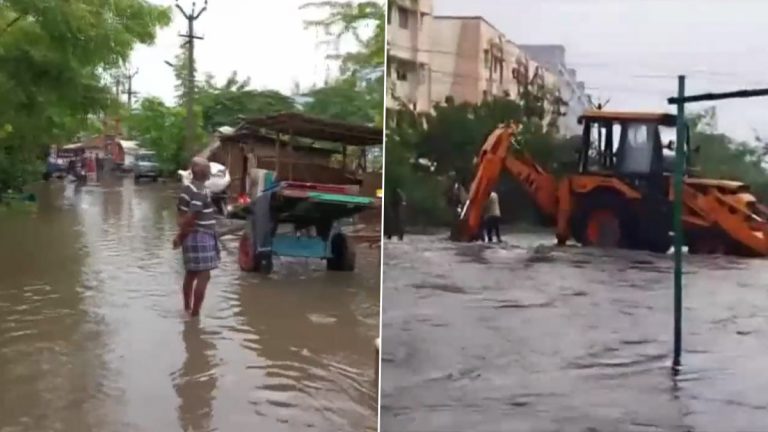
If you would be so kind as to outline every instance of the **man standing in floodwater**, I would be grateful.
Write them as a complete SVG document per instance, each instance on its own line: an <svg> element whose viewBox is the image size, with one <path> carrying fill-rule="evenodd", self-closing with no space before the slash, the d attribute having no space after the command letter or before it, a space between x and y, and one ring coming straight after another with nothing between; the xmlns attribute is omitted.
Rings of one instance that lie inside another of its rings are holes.
<svg viewBox="0 0 768 432"><path fill-rule="evenodd" d="M388 240L395 234L401 242L404 238L404 232L403 209L406 203L404 194L400 188L396 187L391 190L390 193L385 193L384 199L385 203L385 219L384 223L385 227L385 234Z"/></svg>
<svg viewBox="0 0 768 432"><path fill-rule="evenodd" d="M494 233L498 242L501 243L500 230L500 221L501 219L499 201L497 193L492 191L487 201L485 212L485 221L486 239L488 243L492 242Z"/></svg>
<svg viewBox="0 0 768 432"><path fill-rule="evenodd" d="M220 260L220 251L217 236L215 229L216 224L213 205L209 192L204 185L210 176L210 166L207 160L200 158L193 158L191 165L192 179L190 183L185 185L180 193L177 206L179 233L174 240L173 245L175 249L181 247L186 272L182 288L184 309L194 317L199 315L209 281L211 270L217 268Z"/></svg>

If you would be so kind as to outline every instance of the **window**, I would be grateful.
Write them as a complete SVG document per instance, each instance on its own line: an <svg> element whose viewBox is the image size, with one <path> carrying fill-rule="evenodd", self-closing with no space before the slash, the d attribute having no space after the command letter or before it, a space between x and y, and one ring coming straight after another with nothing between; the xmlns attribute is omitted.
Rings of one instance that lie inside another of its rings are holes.
<svg viewBox="0 0 768 432"><path fill-rule="evenodd" d="M387 23L388 25L391 24L392 18L391 20L392 14L392 7L391 3L388 2L387 9Z"/></svg>
<svg viewBox="0 0 768 432"><path fill-rule="evenodd" d="M408 76L407 72L400 68L396 68L395 71L396 79L399 81L406 81L408 80Z"/></svg>
<svg viewBox="0 0 768 432"><path fill-rule="evenodd" d="M484 53L484 61L485 67L486 69L490 68L491 61L489 49L485 49L483 53Z"/></svg>
<svg viewBox="0 0 768 432"><path fill-rule="evenodd" d="M619 142L619 153L617 156L619 164L619 171L623 173L634 174L645 174L650 172L653 154L653 135L655 128L654 124L632 123L627 123L622 129L622 136Z"/></svg>
<svg viewBox="0 0 768 432"><path fill-rule="evenodd" d="M489 95L487 90L483 90L482 95L483 101L488 100L488 95Z"/></svg>
<svg viewBox="0 0 768 432"><path fill-rule="evenodd" d="M403 29L408 29L409 27L409 15L410 11L402 6L398 6L397 9L398 18L399 22L399 27Z"/></svg>

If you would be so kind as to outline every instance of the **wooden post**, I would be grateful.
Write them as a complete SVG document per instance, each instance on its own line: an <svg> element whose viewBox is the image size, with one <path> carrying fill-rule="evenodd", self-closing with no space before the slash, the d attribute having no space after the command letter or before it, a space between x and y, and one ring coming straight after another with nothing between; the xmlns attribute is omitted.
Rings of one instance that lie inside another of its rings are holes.
<svg viewBox="0 0 768 432"><path fill-rule="evenodd" d="M275 163L275 178L278 179L279 173L280 153L281 139L281 135L278 131L276 138L275 159L274 157Z"/></svg>
<svg viewBox="0 0 768 432"><path fill-rule="evenodd" d="M288 149L289 147L289 181L293 181L293 167L294 155L293 142L294 138L292 129L289 132Z"/></svg>

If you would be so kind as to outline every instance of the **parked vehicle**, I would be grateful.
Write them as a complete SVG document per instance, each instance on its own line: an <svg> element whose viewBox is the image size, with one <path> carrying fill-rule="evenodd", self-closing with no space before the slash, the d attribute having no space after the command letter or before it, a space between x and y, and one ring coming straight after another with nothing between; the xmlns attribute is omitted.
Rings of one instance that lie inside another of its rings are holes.
<svg viewBox="0 0 768 432"><path fill-rule="evenodd" d="M137 153L135 156L133 167L134 179L137 182L144 178L150 179L154 182L157 182L159 177L159 166L156 160L155 153L153 152L144 150Z"/></svg>
<svg viewBox="0 0 768 432"><path fill-rule="evenodd" d="M49 151L46 163L46 168L42 175L43 180L47 181L53 178L57 178L61 179L70 174L70 170L71 162L82 157L84 153L84 149L75 147L65 148L57 148L56 146L52 146Z"/></svg>

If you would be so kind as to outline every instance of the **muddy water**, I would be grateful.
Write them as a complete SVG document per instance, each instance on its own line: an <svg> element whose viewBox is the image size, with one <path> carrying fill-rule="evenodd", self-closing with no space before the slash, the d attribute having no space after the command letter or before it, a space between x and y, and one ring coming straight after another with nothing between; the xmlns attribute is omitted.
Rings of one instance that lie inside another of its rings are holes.
<svg viewBox="0 0 768 432"><path fill-rule="evenodd" d="M603 431L768 431L768 261L727 258L687 257L685 270L683 371L677 379L671 378L672 294L671 258L626 251L609 252L579 248L552 249L550 235L508 235L511 244L497 246L449 244L438 237L409 237L405 243L386 242L383 299L382 409L381 428L382 432L433 431Z"/></svg>
<svg viewBox="0 0 768 432"><path fill-rule="evenodd" d="M40 206L35 214L4 214L0 219L0 431L157 431L328 430L349 431L376 430L376 387L374 383L373 341L378 331L378 255L362 249L358 254L358 271L353 274L326 273L322 262L276 261L277 273L269 278L243 273L237 268L235 239L223 242L222 267L214 273L201 320L187 320L181 312L180 285L183 274L179 255L169 247L174 231L174 188L161 185L134 185L130 182L115 181L102 186L74 190L59 183L40 187Z"/></svg>

